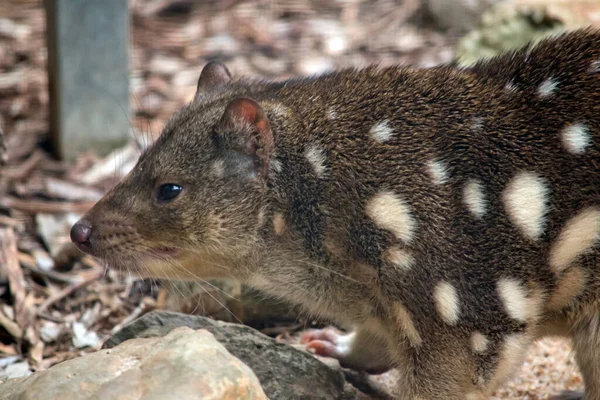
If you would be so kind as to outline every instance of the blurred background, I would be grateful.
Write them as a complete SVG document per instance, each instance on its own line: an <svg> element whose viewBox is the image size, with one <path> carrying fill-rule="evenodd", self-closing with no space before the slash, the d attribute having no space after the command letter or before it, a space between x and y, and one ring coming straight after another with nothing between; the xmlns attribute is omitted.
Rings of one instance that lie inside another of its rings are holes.
<svg viewBox="0 0 600 400"><path fill-rule="evenodd" d="M235 75L280 79L352 66L406 64L427 67L457 59L466 64L559 31L592 25L600 28L600 0L247 0L92 0L0 0L0 121L2 164L0 168L0 379L22 376L99 348L112 333L149 310L162 309L210 316L222 320L243 322L285 342L294 342L298 331L326 323L298 315L292 306L277 303L233 282L184 284L159 282L118 275L94 259L82 256L69 242L70 225L134 166L141 150L153 142L171 115L194 97L199 71L208 60L221 59ZM533 350L519 378L497 395L501 398L538 398L531 393L546 394L582 386L566 342L547 339Z"/></svg>

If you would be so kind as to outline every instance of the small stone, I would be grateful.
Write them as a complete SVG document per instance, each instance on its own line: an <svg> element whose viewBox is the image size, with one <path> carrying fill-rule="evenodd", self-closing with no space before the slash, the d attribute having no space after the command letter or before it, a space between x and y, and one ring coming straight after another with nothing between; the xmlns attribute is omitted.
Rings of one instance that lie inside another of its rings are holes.
<svg viewBox="0 0 600 400"><path fill-rule="evenodd" d="M110 350L103 350L60 363L44 371L38 372L27 378L9 380L0 384L0 399L73 400L114 399L167 399L190 400L202 399L213 400L262 400L267 399L257 378L250 368L234 357L206 330L195 331L184 327L173 330L166 337L129 340ZM25 366L19 366L22 375L25 371Z"/></svg>
<svg viewBox="0 0 600 400"><path fill-rule="evenodd" d="M0 18L0 36L3 36L18 40L19 41L23 41L29 38L31 33L31 29L30 26L23 24L19 24L10 19Z"/></svg>
<svg viewBox="0 0 600 400"><path fill-rule="evenodd" d="M159 74L168 75L172 75L174 74L183 68L182 62L179 59L160 54L156 54L150 62L149 69L154 72Z"/></svg>
<svg viewBox="0 0 600 400"><path fill-rule="evenodd" d="M238 41L231 36L227 34L218 34L207 39L204 43L204 51L207 53L211 53L230 54L240 51L240 46Z"/></svg>
<svg viewBox="0 0 600 400"><path fill-rule="evenodd" d="M32 254L35 259L36 265L42 270L46 271L50 270L54 268L54 260L45 252L38 249L35 249Z"/></svg>
<svg viewBox="0 0 600 400"><path fill-rule="evenodd" d="M331 59L327 57L319 56L308 56L299 61L296 68L301 75L319 75L334 69L335 65Z"/></svg>
<svg viewBox="0 0 600 400"><path fill-rule="evenodd" d="M74 346L78 348L82 348L89 347L96 348L100 346L100 339L96 332L88 331L83 323L79 322L74 322L72 326L73 333L73 337L72 341Z"/></svg>
<svg viewBox="0 0 600 400"><path fill-rule="evenodd" d="M40 336L43 341L47 343L55 342L60 335L62 331L62 327L58 324L51 321L44 321L40 330Z"/></svg>
<svg viewBox="0 0 600 400"><path fill-rule="evenodd" d="M3 371L0 371L0 380L7 379L26 377L31 375L30 367L27 361L13 363L5 367ZM2 393L2 390L0 390L0 393Z"/></svg>

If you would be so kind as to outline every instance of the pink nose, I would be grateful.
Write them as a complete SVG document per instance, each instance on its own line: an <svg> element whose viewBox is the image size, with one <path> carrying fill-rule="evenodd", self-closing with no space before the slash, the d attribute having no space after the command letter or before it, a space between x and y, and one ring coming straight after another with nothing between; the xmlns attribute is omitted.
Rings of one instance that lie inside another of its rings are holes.
<svg viewBox="0 0 600 400"><path fill-rule="evenodd" d="M85 220L80 220L72 226L70 233L70 237L73 243L77 245L84 245L89 244L89 240L92 230L91 223Z"/></svg>

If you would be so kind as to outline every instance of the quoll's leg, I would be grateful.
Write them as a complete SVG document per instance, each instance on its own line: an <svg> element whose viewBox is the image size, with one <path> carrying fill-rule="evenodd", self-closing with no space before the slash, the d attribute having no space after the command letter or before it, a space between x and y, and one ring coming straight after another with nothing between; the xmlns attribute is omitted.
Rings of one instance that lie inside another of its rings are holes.
<svg viewBox="0 0 600 400"><path fill-rule="evenodd" d="M562 314L546 321L538 327L535 338L540 339L547 336L556 336L569 337L573 335L570 333L571 327L568 318L565 318ZM584 400L584 393L581 391L564 391L557 395L550 397L549 400Z"/></svg>
<svg viewBox="0 0 600 400"><path fill-rule="evenodd" d="M385 343L380 339L375 337L364 329L359 328L354 332L347 334L342 333L335 329L331 328L327 328L322 330L313 330L303 335L302 342L307 344L307 348L312 350L318 355L337 359L343 367L376 374L385 372L392 367L386 349Z"/></svg>
<svg viewBox="0 0 600 400"><path fill-rule="evenodd" d="M583 377L585 394L582 398L586 400L600 400L600 308L597 307L590 310L584 315L577 318L576 323L572 330L573 345L575 352L575 357ZM569 399L577 399L577 397L565 397Z"/></svg>

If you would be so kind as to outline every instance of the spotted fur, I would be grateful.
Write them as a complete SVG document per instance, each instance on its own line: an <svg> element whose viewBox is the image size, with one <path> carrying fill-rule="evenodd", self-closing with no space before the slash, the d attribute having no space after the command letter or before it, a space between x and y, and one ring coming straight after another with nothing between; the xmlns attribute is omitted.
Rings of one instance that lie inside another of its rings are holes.
<svg viewBox="0 0 600 400"><path fill-rule="evenodd" d="M450 65L421 70L405 67L345 70L317 77L274 83L230 79L228 73L206 74L217 78L201 84L195 101L174 116L155 145L142 156L133 172L83 218L93 227L89 242L80 246L94 255L129 261L151 276L179 278L234 276L269 293L303 306L309 313L357 328L357 333L340 342L346 347L333 353L354 368L397 368L402 371L398 392L399 399L445 399L484 398L516 371L530 342L552 331L572 337L585 381L587 399L600 400L600 329L598 324L600 284L600 33L589 30L567 34L463 69ZM156 186L168 182L182 184L183 192L169 204L156 203ZM132 234L116 236L126 225Z"/></svg>

